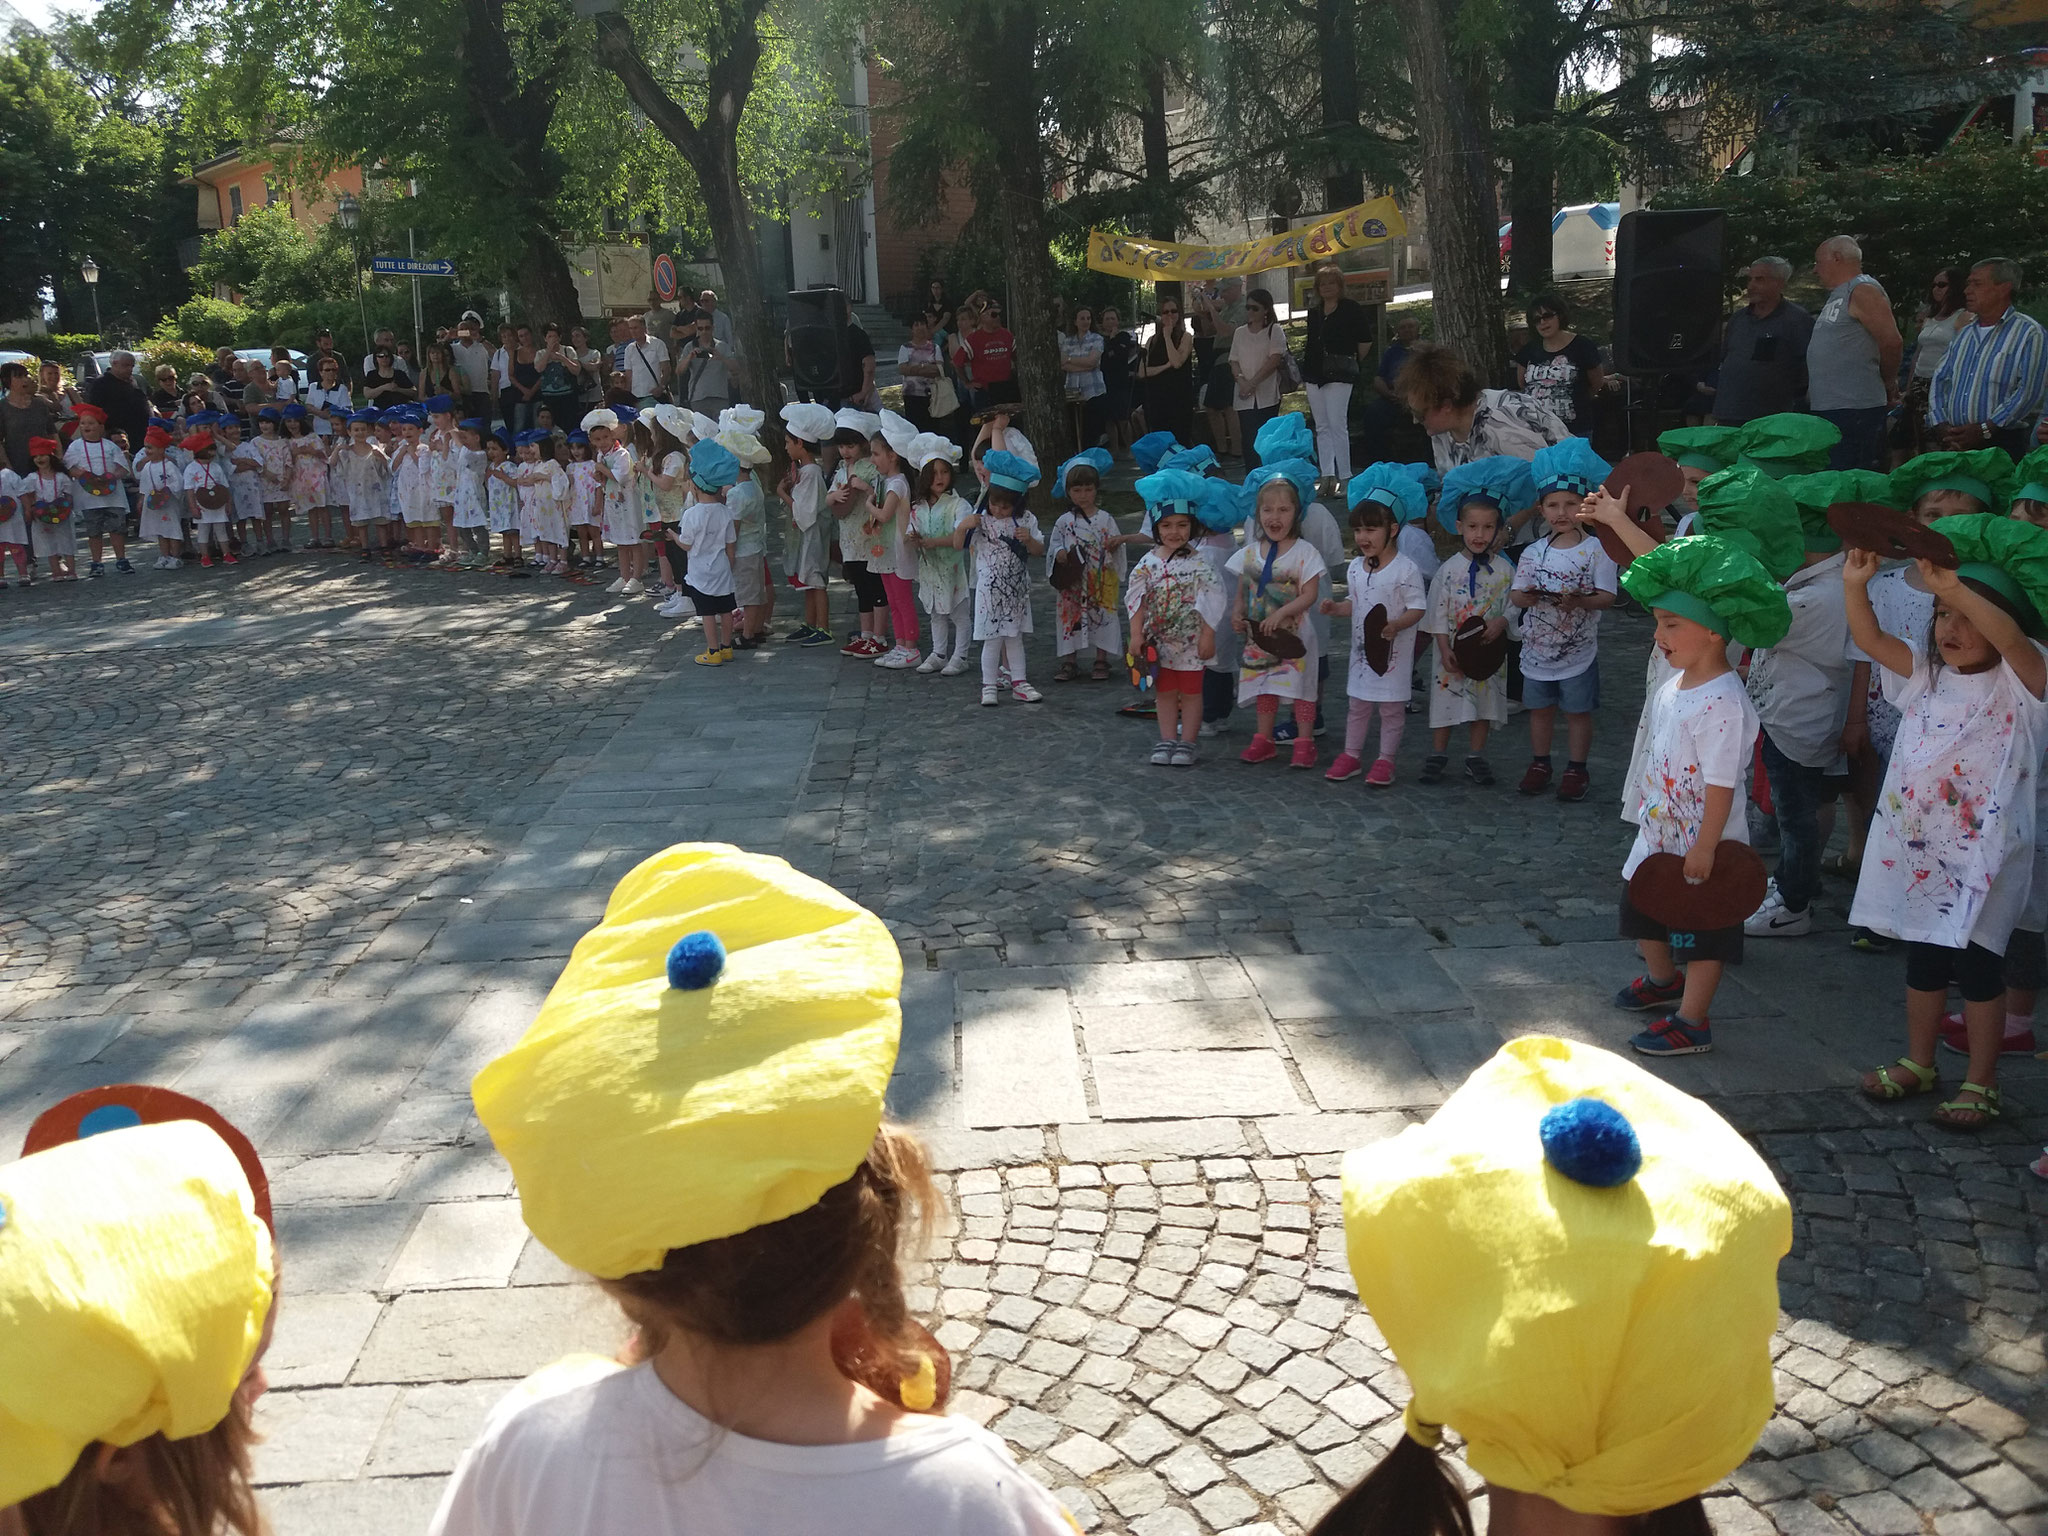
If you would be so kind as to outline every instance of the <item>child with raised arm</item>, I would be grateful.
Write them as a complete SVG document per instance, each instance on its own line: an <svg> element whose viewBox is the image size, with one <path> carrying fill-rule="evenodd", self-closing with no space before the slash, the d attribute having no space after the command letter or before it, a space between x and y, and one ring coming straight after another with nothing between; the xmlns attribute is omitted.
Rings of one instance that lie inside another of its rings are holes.
<svg viewBox="0 0 2048 1536"><path fill-rule="evenodd" d="M1622 870L1619 936L1636 941L1647 970L1617 993L1617 1007L1659 1011L1662 1017L1630 1041L1637 1053L1654 1056L1701 1054L1712 1050L1710 1009L1725 964L1741 961L1744 935L1740 922L1713 930L1673 931L1634 907L1625 882L1656 852L1682 855L1686 880L1697 885L1711 876L1721 842L1748 843L1746 787L1759 728L1755 711L1725 654L1730 641L1751 647L1774 643L1791 624L1790 606L1768 570L1739 543L1711 535L1673 540L1638 555L1621 578L1630 593L1654 613L1656 646L1674 674L1656 689L1648 703L1649 742L1640 771L1637 834Z"/></svg>
<svg viewBox="0 0 2048 1536"><path fill-rule="evenodd" d="M1885 687L1902 715L1859 878L1850 921L1905 943L1907 1054L1862 1079L1866 1096L1891 1102L1937 1089L1936 1041L1948 988L1954 984L1963 996L1969 1072L1956 1097L1939 1104L1932 1119L1951 1130L1982 1131L2002 1113L1996 1075L2004 1028L2002 956L2031 895L2039 779L2048 724L2048 663L2038 642L2048 601L2048 531L2006 518L1967 515L1935 522L1962 562L1954 572L1916 561L1918 578L1936 598L1933 624L1926 635L1892 636L1880 630L1867 591L1879 560L1865 551L1850 552L1843 573L1848 625L1856 644L1885 674Z"/></svg>
<svg viewBox="0 0 2048 1536"><path fill-rule="evenodd" d="M1517 788L1524 795L1542 794L1552 781L1551 749L1557 713L1565 714L1569 750L1565 769L1557 782L1556 798L1565 801L1583 800L1590 786L1588 764L1595 712L1599 703L1598 628L1600 612L1613 604L1618 593L1618 570L1599 543L1582 529L1577 518L1585 497L1603 483L1610 469L1583 438L1572 437L1538 451L1530 465L1548 534L1531 545L1517 564L1509 600L1523 612L1522 670L1533 757Z"/></svg>
<svg viewBox="0 0 2048 1536"><path fill-rule="evenodd" d="M1443 782L1454 728L1469 726L1464 775L1477 786L1491 786L1496 778L1484 752L1492 729L1507 719L1506 671L1479 680L1464 673L1452 651L1457 629L1475 617L1485 624L1484 640L1499 642L1507 631L1514 566L1496 547L1512 512L1535 501L1534 481L1525 461L1508 456L1491 456L1454 467L1442 482L1436 504L1436 517L1459 536L1461 548L1443 561L1432 580L1428 615L1419 628L1433 638L1429 715L1433 742L1419 778L1424 785Z"/></svg>
<svg viewBox="0 0 2048 1536"><path fill-rule="evenodd" d="M1401 465L1380 462L1353 477L1347 488L1356 556L1346 568L1346 599L1321 601L1321 612L1352 619L1352 641L1347 680L1348 708L1344 749L1325 776L1336 783L1358 776L1374 715L1380 726L1379 751L1365 777L1370 787L1389 787L1395 780L1394 756L1404 733L1406 708L1413 692L1413 657L1417 626L1426 615L1427 583L1412 559L1398 549L1400 523L1421 515L1427 494ZM1374 669L1369 653L1381 641L1388 646L1385 670ZM1376 608L1385 611L1378 636L1369 635L1365 628Z"/></svg>

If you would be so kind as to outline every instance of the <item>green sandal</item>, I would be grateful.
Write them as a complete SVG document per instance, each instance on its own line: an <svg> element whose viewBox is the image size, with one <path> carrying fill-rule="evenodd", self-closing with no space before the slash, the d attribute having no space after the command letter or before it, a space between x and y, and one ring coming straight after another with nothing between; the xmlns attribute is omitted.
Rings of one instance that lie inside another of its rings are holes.
<svg viewBox="0 0 2048 1536"><path fill-rule="evenodd" d="M1935 1091L1939 1071L1933 1066L1922 1066L1908 1057L1903 1056L1895 1062L1875 1069L1875 1085L1865 1081L1861 1089L1866 1097L1879 1102L1893 1102ZM1891 1074L1898 1068L1904 1068L1911 1076L1911 1081L1895 1080Z"/></svg>
<svg viewBox="0 0 2048 1536"><path fill-rule="evenodd" d="M1948 1129L1966 1132L1982 1131L2002 1114L2000 1093L1997 1088L1966 1082L1961 1085L1961 1092L1978 1094L1979 1098L1973 1102L1964 1102L1959 1099L1940 1103L1932 1117L1934 1123Z"/></svg>

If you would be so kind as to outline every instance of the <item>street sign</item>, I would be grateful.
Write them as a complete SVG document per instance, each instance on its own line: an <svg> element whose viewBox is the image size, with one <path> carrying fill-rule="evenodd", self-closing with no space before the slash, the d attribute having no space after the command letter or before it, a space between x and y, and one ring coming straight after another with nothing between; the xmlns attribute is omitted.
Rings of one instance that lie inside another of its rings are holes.
<svg viewBox="0 0 2048 1536"><path fill-rule="evenodd" d="M667 252L655 256L652 267L652 279L655 292L659 301L665 304L674 301L678 292L678 278L672 257Z"/></svg>
<svg viewBox="0 0 2048 1536"><path fill-rule="evenodd" d="M452 260L385 256L376 256L371 259L371 269L374 274L407 277L452 277L456 271Z"/></svg>

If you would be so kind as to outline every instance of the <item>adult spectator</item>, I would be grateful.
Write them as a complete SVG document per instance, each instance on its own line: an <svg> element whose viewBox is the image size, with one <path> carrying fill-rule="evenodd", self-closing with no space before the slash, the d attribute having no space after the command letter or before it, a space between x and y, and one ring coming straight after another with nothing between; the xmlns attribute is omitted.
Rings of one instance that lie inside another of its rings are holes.
<svg viewBox="0 0 2048 1536"><path fill-rule="evenodd" d="M1131 419L1134 407L1134 390L1140 350L1135 334L1121 327L1119 311L1105 305L1098 320L1097 330L1102 339L1102 375L1104 383L1104 417L1107 445L1114 454L1127 450L1131 437Z"/></svg>
<svg viewBox="0 0 2048 1536"><path fill-rule="evenodd" d="M1843 435L1830 451L1829 469L1874 469L1882 462L1885 424L1889 408L1899 400L1897 381L1904 346L1885 290L1862 271L1861 246L1844 234L1823 241L1815 252L1816 271L1829 296L1815 320L1806 353L1810 412L1834 424Z"/></svg>
<svg viewBox="0 0 2048 1536"><path fill-rule="evenodd" d="M1325 262L1315 267L1312 298L1307 310L1302 372L1311 419L1314 424L1320 473L1347 481L1351 478L1350 404L1371 340L1371 319L1363 306L1346 295L1343 271L1333 262Z"/></svg>
<svg viewBox="0 0 2048 1536"><path fill-rule="evenodd" d="M628 386L634 396L636 404L642 407L662 402L667 396L670 362L666 348L649 337L644 315L636 314L625 319L626 338L619 349L619 369L628 375Z"/></svg>
<svg viewBox="0 0 2048 1536"><path fill-rule="evenodd" d="M309 383L318 378L318 363L327 358L334 358L346 377L347 373L345 362L336 350L333 336L330 330L323 328L316 332L314 340L314 351L308 361L307 372Z"/></svg>
<svg viewBox="0 0 2048 1536"><path fill-rule="evenodd" d="M508 430L512 430L518 399L512 380L514 361L517 345L517 329L508 322L498 327L498 344L491 356L492 391L496 401L499 418Z"/></svg>
<svg viewBox="0 0 2048 1536"><path fill-rule="evenodd" d="M489 421L491 389L491 349L482 341L482 318L472 310L461 316L451 351L461 382L461 417Z"/></svg>
<svg viewBox="0 0 2048 1536"><path fill-rule="evenodd" d="M409 362L401 351L394 332L388 328L380 328L374 333L371 351L365 355L362 362L361 375L366 381L376 365L376 357L379 349L391 352L395 370L405 375L409 383L414 375Z"/></svg>
<svg viewBox="0 0 2048 1536"><path fill-rule="evenodd" d="M52 404L61 433L68 432L69 426L75 419L75 408L82 398L75 386L66 383L61 366L56 361L42 360L38 370L37 395Z"/></svg>
<svg viewBox="0 0 2048 1536"><path fill-rule="evenodd" d="M734 403L732 368L729 348L717 339L714 315L699 310L695 324L695 337L687 345L676 363L682 380L680 392L691 409L714 418Z"/></svg>
<svg viewBox="0 0 2048 1536"><path fill-rule="evenodd" d="M851 392L845 397L845 404L865 412L877 412L881 407L879 388L876 380L877 358L871 338L857 320L848 319L845 356Z"/></svg>
<svg viewBox="0 0 2048 1536"><path fill-rule="evenodd" d="M1238 441L1238 420L1235 413L1236 379L1230 365L1231 349L1237 332L1246 322L1248 305L1243 277L1231 276L1211 285L1195 285L1192 292L1196 318L1198 387L1213 446L1220 457L1241 457L1250 447Z"/></svg>
<svg viewBox="0 0 2048 1536"><path fill-rule="evenodd" d="M381 345L371 353L371 365L365 374L363 391L366 403L381 410L413 401L414 396L411 381L398 367L395 350Z"/></svg>
<svg viewBox="0 0 2048 1536"><path fill-rule="evenodd" d="M1147 342L1139 365L1139 377L1144 387L1145 428L1149 431L1167 431L1184 446L1193 446L1193 421L1196 402L1194 336L1183 320L1180 301L1168 294L1159 299L1153 336Z"/></svg>
<svg viewBox="0 0 2048 1536"><path fill-rule="evenodd" d="M569 349L577 360L579 403L584 409L579 415L597 407L603 399L604 365L603 354L592 346L590 335L586 327L578 325L571 328L569 335Z"/></svg>
<svg viewBox="0 0 2048 1536"><path fill-rule="evenodd" d="M353 408L352 396L341 358L331 352L313 359L313 382L306 394L304 403L311 416L315 435L324 438L338 434L348 436L347 419Z"/></svg>
<svg viewBox="0 0 2048 1536"><path fill-rule="evenodd" d="M1570 309L1561 296L1553 293L1538 296L1529 303L1527 315L1535 334L1514 359L1518 387L1571 427L1576 436L1592 436L1592 402L1604 382L1604 363L1599 347L1570 328Z"/></svg>
<svg viewBox="0 0 2048 1536"><path fill-rule="evenodd" d="M1014 378L1014 335L1001 324L999 308L991 301L984 302L975 313L973 328L956 337L954 360L968 379L971 407L976 413L992 403L1015 402L1019 397Z"/></svg>
<svg viewBox="0 0 2048 1536"><path fill-rule="evenodd" d="M1734 311L1727 322L1716 382L1699 386L1712 399L1714 420L1721 425L1741 425L1755 418L1805 410L1807 393L1807 353L1814 320L1807 310L1783 297L1793 269L1789 261L1777 256L1764 256L1753 260L1746 274L1746 304Z"/></svg>
<svg viewBox="0 0 2048 1536"><path fill-rule="evenodd" d="M2041 324L2012 306L2021 273L2017 263L2005 258L1988 258L1971 266L1963 293L1973 322L1959 327L1930 385L1928 419L1932 437L1945 449L1967 449L1996 444L2016 458L2023 457L2036 433L2029 432L2048 392L2048 343Z"/></svg>
<svg viewBox="0 0 2048 1536"><path fill-rule="evenodd" d="M1931 281L1909 358L1900 439L1909 456L1925 451L1928 398L1931 383L1958 329L1973 319L1963 302L1968 273L1963 267L1940 268Z"/></svg>
<svg viewBox="0 0 2048 1536"><path fill-rule="evenodd" d="M521 325L516 328L511 363L511 379L515 410L514 431L531 430L535 425L541 377L537 359L539 354L531 325Z"/></svg>
<svg viewBox="0 0 2048 1536"><path fill-rule="evenodd" d="M1440 473L1474 460L1500 455L1530 460L1540 449L1572 436L1569 427L1546 407L1526 394L1481 388L1478 376L1453 349L1440 344L1417 344L1396 380L1396 390L1430 436L1434 461ZM1509 520L1510 544L1519 544L1536 513L1533 507L1518 512Z"/></svg>
<svg viewBox="0 0 2048 1536"><path fill-rule="evenodd" d="M539 403L549 411L554 422L563 427L574 427L581 419L581 358L564 340L562 329L557 322L549 322L542 328L542 343L534 361L539 373Z"/></svg>
<svg viewBox="0 0 2048 1536"><path fill-rule="evenodd" d="M149 422L151 402L135 379L136 357L134 353L125 350L112 352L107 372L91 384L86 395L87 401L106 412L106 430L132 452L140 452Z"/></svg>
<svg viewBox="0 0 2048 1536"><path fill-rule="evenodd" d="M718 308L718 297L714 290L707 288L700 292L697 298L697 313L701 316L707 316L711 319L713 337L718 344L721 354L730 360L737 350L730 314Z"/></svg>
<svg viewBox="0 0 2048 1536"><path fill-rule="evenodd" d="M234 377L234 366L237 360L234 350L230 347L223 346L215 350L213 362L206 366L205 371L224 392L228 384Z"/></svg>
<svg viewBox="0 0 2048 1536"><path fill-rule="evenodd" d="M149 404L156 414L168 417L176 417L180 411L182 397L175 368L169 364L160 364L155 368L153 376L154 387L149 394Z"/></svg>
<svg viewBox="0 0 2048 1536"><path fill-rule="evenodd" d="M928 317L920 314L910 321L909 341L899 347L898 368L904 405L903 414L921 431L932 431L930 406L933 388L942 371L939 353Z"/></svg>
<svg viewBox="0 0 2048 1536"><path fill-rule="evenodd" d="M235 373L242 386L241 404L243 417L253 424L257 412L265 406L273 403L273 395L269 388L266 370L260 366L238 358L235 368Z"/></svg>
<svg viewBox="0 0 2048 1536"><path fill-rule="evenodd" d="M9 362L0 366L0 386L4 386L5 396L0 402L0 428L4 428L5 448L8 464L18 475L34 474L34 464L29 452L31 438L56 436L57 411L52 403L38 394L36 376L21 362Z"/></svg>
<svg viewBox="0 0 2048 1536"><path fill-rule="evenodd" d="M460 372L454 361L450 344L437 339L428 343L418 376L418 392L422 400L446 394L455 402L460 402L465 392Z"/></svg>
<svg viewBox="0 0 2048 1536"><path fill-rule="evenodd" d="M1105 386L1102 370L1103 340L1095 330L1092 307L1081 305L1074 310L1069 326L1060 333L1059 341L1066 394L1068 401L1079 401L1081 409L1080 447L1095 446L1102 439L1105 422L1104 400Z"/></svg>
<svg viewBox="0 0 2048 1536"><path fill-rule="evenodd" d="M934 336L952 331L955 325L954 306L949 298L943 278L934 277L929 284L925 304L925 314Z"/></svg>
<svg viewBox="0 0 2048 1536"><path fill-rule="evenodd" d="M1252 289L1247 295L1246 322L1235 330L1228 357L1233 383L1233 408L1246 470L1258 468L1260 462L1255 443L1258 430L1277 414L1281 390L1281 365L1289 354L1285 331L1275 323L1273 299L1266 289Z"/></svg>

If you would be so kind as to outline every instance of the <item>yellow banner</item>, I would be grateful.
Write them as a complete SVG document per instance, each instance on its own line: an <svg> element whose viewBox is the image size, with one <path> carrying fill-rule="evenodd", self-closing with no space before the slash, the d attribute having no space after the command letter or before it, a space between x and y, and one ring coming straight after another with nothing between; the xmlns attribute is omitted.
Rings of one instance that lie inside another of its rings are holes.
<svg viewBox="0 0 2048 1536"><path fill-rule="evenodd" d="M1225 245L1181 244L1091 229L1087 265L1093 270L1145 280L1166 281L1252 273L1311 263L1406 234L1406 224L1393 197L1380 197L1315 224L1250 241Z"/></svg>

